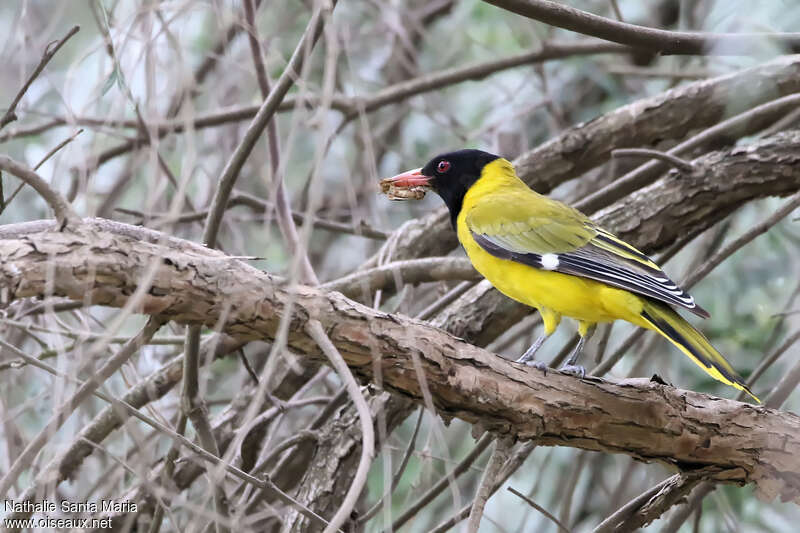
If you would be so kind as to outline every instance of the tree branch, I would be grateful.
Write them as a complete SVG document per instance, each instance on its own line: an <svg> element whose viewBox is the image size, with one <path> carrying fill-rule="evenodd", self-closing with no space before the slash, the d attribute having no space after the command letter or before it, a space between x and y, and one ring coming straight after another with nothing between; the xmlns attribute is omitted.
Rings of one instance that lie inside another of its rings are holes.
<svg viewBox="0 0 800 533"><path fill-rule="evenodd" d="M139 349L142 345L147 343L162 325L162 321L156 317L152 317L137 335L131 338L99 369L90 376L70 398L69 397L50 419L44 428L40 429L35 438L28 442L22 453L16 457L8 472L0 480L0 493L7 494L10 488L24 469L30 466L36 456L46 444L49 437L58 430L79 404L89 397L94 391Z"/></svg>
<svg viewBox="0 0 800 533"><path fill-rule="evenodd" d="M0 155L0 171L4 170L15 176L32 187L45 201L52 209L59 224L62 228L68 225L76 225L80 223L80 218L63 196L49 185L44 179L31 169L7 156Z"/></svg>
<svg viewBox="0 0 800 533"><path fill-rule="evenodd" d="M345 361L323 328L320 322L312 319L306 323L306 331L318 345L339 375L356 407L359 417L362 439L360 459L353 481L341 505L325 529L323 533L333 533L348 520L351 512L357 503L362 490L365 485L374 454L375 441L372 414L359 387Z"/></svg>
<svg viewBox="0 0 800 533"><path fill-rule="evenodd" d="M40 61L14 98L6 111L0 120L0 129L17 119L15 111L18 104L32 83L41 73L52 58L67 41L80 30L80 26L74 25L61 40L49 43Z"/></svg>
<svg viewBox="0 0 800 533"><path fill-rule="evenodd" d="M477 280L482 279L480 275L474 268L467 258L460 257L435 257L393 262L371 269L356 272L339 279L322 284L321 288L327 290L338 291L350 297L356 297L362 290L369 294L377 290L382 289L397 282L413 284L431 281L456 280Z"/></svg>
<svg viewBox="0 0 800 533"><path fill-rule="evenodd" d="M324 20L322 13L325 8L316 8L302 37L284 70L269 95L263 102L233 154L227 162L218 183L206 223L202 241L209 246L215 246L218 231L229 197L240 171L262 133L301 70L307 55L316 42L320 34Z"/></svg>
<svg viewBox="0 0 800 533"><path fill-rule="evenodd" d="M800 50L800 33L705 33L670 31L635 25L602 17L561 4L546 0L485 0L487 3L532 19L580 33L631 46L646 49L665 55L757 55L768 44L783 44L792 51Z"/></svg>
<svg viewBox="0 0 800 533"><path fill-rule="evenodd" d="M644 461L657 461L719 481L753 483L764 497L797 498L800 493L800 465L793 459L800 450L800 418L790 414L638 380L613 382L592 378L581 380L558 373L547 374L515 365L430 326L399 316L387 315L337 295L302 286L289 288L277 284L273 277L211 249L188 254L166 245L88 228L78 236L50 230L0 242L0 257L5 258L0 278L11 299L44 294L50 283L51 293L111 306L122 306L153 256L161 259L162 265L154 277L150 294L142 302L141 312L156 313L181 323L214 325L225 307L230 309L223 331L240 340L269 340L275 335L285 306L292 300L295 310L287 333L290 349L319 358L316 343L306 332L305 325L312 318L320 322L355 374L366 380L373 379L373 352L383 353L382 370L384 386L421 402L422 396L414 363L421 365L438 411L447 416L456 416L503 436L534 440L539 443L627 454Z"/></svg>

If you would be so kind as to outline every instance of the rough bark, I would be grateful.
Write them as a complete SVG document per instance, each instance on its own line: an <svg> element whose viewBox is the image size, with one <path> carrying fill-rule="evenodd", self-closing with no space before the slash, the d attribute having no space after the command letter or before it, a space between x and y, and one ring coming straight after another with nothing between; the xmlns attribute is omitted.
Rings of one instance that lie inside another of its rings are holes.
<svg viewBox="0 0 800 533"><path fill-rule="evenodd" d="M361 433L359 429L357 413L351 402L322 425L320 442L308 460L308 467L295 495L295 499L312 507L314 511L324 517L332 516L337 509L352 480L352 476L356 469L361 451ZM369 399L369 403L374 419L377 423L379 411L391 413L391 418L386 420L388 434L407 416L414 404L408 401L405 397L391 394L378 394ZM309 531L312 526L309 519L294 509L288 509L283 521L283 531Z"/></svg>

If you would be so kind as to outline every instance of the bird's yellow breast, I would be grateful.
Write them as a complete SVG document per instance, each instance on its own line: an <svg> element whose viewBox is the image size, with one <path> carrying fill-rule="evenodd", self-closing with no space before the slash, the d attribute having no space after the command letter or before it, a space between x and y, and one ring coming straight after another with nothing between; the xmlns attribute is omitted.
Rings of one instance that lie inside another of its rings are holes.
<svg viewBox="0 0 800 533"><path fill-rule="evenodd" d="M508 196L509 187L518 188L516 183L508 183L490 164L485 167L482 177L474 183L466 193L457 220L457 235L472 264L494 287L507 296L524 304L541 309L545 308L565 316L588 322L609 322L620 318L636 324L641 324L642 299L636 295L595 281L566 274L539 269L522 263L493 256L481 247L474 239L466 221L469 211L481 202L485 202L500 192ZM535 201L540 197L522 185L514 201Z"/></svg>

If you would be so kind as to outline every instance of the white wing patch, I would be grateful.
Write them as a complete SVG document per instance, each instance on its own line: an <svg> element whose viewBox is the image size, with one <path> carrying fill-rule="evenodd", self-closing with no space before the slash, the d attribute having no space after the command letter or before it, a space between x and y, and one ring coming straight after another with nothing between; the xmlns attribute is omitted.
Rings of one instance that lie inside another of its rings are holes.
<svg viewBox="0 0 800 533"><path fill-rule="evenodd" d="M559 259L557 255L553 253L548 253L541 256L541 264L543 269L552 271L557 269L559 265Z"/></svg>

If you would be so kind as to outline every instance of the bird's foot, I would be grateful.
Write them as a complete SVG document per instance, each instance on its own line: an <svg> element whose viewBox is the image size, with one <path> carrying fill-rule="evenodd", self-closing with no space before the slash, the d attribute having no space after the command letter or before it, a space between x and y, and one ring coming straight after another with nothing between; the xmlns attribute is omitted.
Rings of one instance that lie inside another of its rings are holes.
<svg viewBox="0 0 800 533"><path fill-rule="evenodd" d="M584 367L580 365L565 364L558 370L561 372L573 375L582 379L586 376L586 371Z"/></svg>
<svg viewBox="0 0 800 533"><path fill-rule="evenodd" d="M524 363L528 366L533 367L541 371L545 375L547 374L548 366L542 361L531 360Z"/></svg>
<svg viewBox="0 0 800 533"><path fill-rule="evenodd" d="M516 363L523 364L529 364L534 361L534 354L530 354L529 351L525 353L515 361Z"/></svg>

